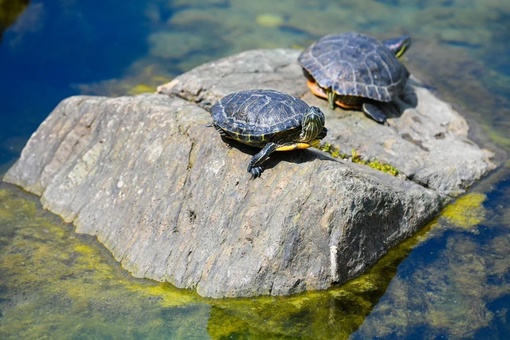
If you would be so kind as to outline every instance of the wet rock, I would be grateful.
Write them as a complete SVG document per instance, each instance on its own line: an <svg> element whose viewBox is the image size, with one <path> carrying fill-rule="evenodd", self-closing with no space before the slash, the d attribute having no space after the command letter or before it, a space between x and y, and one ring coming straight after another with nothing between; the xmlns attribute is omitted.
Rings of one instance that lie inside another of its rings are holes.
<svg viewBox="0 0 510 340"><path fill-rule="evenodd" d="M9 170L4 179L40 196L44 207L76 225L77 232L95 235L133 275L172 283L178 287L196 289L200 295L214 297L285 295L308 290L324 289L363 273L392 247L425 225L451 196L464 190L494 166L488 161L489 153L467 140L467 125L462 117L448 105L438 100L416 82L410 85L400 104L401 116L390 118L390 126L379 125L358 112L328 109L326 102L308 94L301 70L296 61L298 50L255 50L205 64L160 87L160 93L118 98L75 96L62 101L33 135L15 165ZM332 158L316 149L273 154L261 179L251 180L245 167L256 150L236 143L225 144L210 123L208 108L224 94L248 88L274 88L303 98L311 104L320 106L327 115L328 140L348 150L352 147L368 157L375 156L399 167L405 176L395 177L364 166Z"/></svg>

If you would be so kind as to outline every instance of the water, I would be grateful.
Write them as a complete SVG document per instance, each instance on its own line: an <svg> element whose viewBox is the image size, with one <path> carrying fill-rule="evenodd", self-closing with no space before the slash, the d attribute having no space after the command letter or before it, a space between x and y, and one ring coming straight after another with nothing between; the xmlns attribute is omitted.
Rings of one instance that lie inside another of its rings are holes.
<svg viewBox="0 0 510 340"><path fill-rule="evenodd" d="M356 30L384 38L410 32L415 42L403 60L411 71L480 127L472 138L497 152L495 158L502 166L447 209L418 235L392 251L367 274L331 291L309 293L291 297L224 300L201 299L194 292L178 290L169 285L131 278L93 238L73 233L73 228L42 209L35 197L7 184L0 184L0 338L173 338L177 339L338 338L457 338L496 339L510 336L510 164L508 160L510 115L510 3L498 0L332 1L284 0L280 1L216 0L133 1L123 5L111 0L102 1L33 1L3 33L0 45L0 175L14 162L32 132L60 100L74 94L117 95L142 93L201 63L251 48L302 47L326 33ZM2 23L7 6L15 6L14 0L0 10Z"/></svg>

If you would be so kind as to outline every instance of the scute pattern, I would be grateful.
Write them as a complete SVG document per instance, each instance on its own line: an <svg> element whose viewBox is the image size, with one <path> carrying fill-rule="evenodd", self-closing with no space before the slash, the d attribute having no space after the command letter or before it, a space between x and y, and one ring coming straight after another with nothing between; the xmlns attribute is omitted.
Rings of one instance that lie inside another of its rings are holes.
<svg viewBox="0 0 510 340"><path fill-rule="evenodd" d="M403 90L409 76L409 72L406 68L384 44L369 36L354 32L328 35L318 40L301 53L298 60L302 66L315 80L322 88L331 88L340 95L346 95L364 97L383 102L389 102Z"/></svg>
<svg viewBox="0 0 510 340"><path fill-rule="evenodd" d="M249 137L256 140L265 136L300 127L302 116L309 110L309 106L302 100L274 90L248 90L227 95L218 102L211 108L211 112L214 123L222 129L243 138Z"/></svg>

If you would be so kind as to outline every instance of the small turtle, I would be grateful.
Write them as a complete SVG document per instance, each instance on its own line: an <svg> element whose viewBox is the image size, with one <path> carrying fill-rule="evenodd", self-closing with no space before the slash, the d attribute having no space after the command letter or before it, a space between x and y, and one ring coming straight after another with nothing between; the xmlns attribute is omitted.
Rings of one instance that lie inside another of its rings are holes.
<svg viewBox="0 0 510 340"><path fill-rule="evenodd" d="M402 92L409 76L408 69L397 59L410 47L411 41L409 36L391 39L381 42L369 36L354 32L328 35L315 42L300 54L298 59L308 79L307 85L314 94L327 99L332 110L336 104L344 109L360 109L369 117L380 123L386 123L386 117L383 108L385 103L390 102Z"/></svg>
<svg viewBox="0 0 510 340"><path fill-rule="evenodd" d="M262 148L262 150L253 156L248 166L248 170L254 178L259 177L263 171L262 165L274 151L286 151L305 148L318 145L319 141L326 136L325 117L322 111L316 107L311 107L303 101L287 94L275 90L255 89L229 94L212 106L211 111L214 126L223 137L235 140L248 145Z"/></svg>

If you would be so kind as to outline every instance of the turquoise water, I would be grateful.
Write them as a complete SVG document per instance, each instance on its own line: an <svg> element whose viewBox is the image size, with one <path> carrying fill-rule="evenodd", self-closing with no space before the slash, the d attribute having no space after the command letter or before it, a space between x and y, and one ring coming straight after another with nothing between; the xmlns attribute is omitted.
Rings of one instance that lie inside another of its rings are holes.
<svg viewBox="0 0 510 340"><path fill-rule="evenodd" d="M459 338L496 339L510 336L510 165L507 154L510 150L510 3L498 0L318 1L284 0L280 1L216 0L133 1L119 6L119 2L61 1L32 1L3 33L0 45L0 175L16 160L29 136L61 99L74 94L122 95L148 91L201 63L251 48L302 48L325 33L357 30L383 38L410 33L414 43L403 62L440 97L450 102L478 127L471 137L494 151L501 166L446 211L419 235L392 252L369 273L337 289L292 297L228 300L208 300L170 286L131 278L94 239L73 233L73 228L40 207L36 198L11 186L0 184L0 338L174 338L178 339L333 338ZM0 15L7 11L0 1Z"/></svg>

